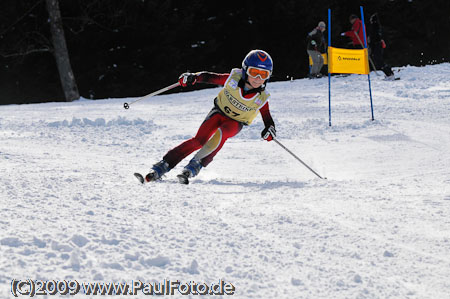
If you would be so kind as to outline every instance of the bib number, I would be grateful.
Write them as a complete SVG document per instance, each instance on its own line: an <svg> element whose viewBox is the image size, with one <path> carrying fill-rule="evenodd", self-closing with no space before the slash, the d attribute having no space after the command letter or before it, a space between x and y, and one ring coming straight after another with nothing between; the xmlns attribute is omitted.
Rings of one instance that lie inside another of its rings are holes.
<svg viewBox="0 0 450 299"><path fill-rule="evenodd" d="M225 106L224 109L226 113L230 114L235 117L239 116L240 114L233 111L227 106Z"/></svg>

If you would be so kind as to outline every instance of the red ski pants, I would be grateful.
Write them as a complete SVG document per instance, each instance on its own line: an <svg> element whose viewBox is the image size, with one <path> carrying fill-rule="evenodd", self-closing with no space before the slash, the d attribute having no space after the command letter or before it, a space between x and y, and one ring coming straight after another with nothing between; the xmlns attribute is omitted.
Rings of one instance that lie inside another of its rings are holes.
<svg viewBox="0 0 450 299"><path fill-rule="evenodd" d="M196 158L201 161L201 165L205 167L212 161L214 157L220 150L228 138L232 137L239 133L243 126L243 124L226 116L217 108L213 108L199 128L197 134L192 138L184 142L167 152L167 153L163 158L169 165L170 169L174 167L182 160L196 150L202 149L196 154Z"/></svg>

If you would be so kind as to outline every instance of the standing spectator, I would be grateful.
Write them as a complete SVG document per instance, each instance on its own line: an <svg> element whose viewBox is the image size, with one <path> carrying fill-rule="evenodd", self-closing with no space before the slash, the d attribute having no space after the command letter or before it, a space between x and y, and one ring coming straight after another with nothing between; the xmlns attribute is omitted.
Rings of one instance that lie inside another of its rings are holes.
<svg viewBox="0 0 450 299"><path fill-rule="evenodd" d="M310 32L307 37L307 52L312 60L312 66L310 71L309 78L319 78L323 76L320 72L324 63L324 59L323 58L322 53L326 53L326 46L325 39L323 33L326 29L326 24L322 21L320 21L317 27Z"/></svg>
<svg viewBox="0 0 450 299"><path fill-rule="evenodd" d="M382 36L382 28L378 18L377 12L370 17L370 24L368 32L368 42L370 55L376 68L381 70L385 73L386 80L395 80L394 74L390 66L384 63L383 55L384 49L386 46Z"/></svg>
<svg viewBox="0 0 450 299"><path fill-rule="evenodd" d="M360 49L364 48L364 34L362 21L355 15L353 14L349 16L349 21L352 25L352 30L341 33L341 36L346 36L352 39L352 48L356 49Z"/></svg>

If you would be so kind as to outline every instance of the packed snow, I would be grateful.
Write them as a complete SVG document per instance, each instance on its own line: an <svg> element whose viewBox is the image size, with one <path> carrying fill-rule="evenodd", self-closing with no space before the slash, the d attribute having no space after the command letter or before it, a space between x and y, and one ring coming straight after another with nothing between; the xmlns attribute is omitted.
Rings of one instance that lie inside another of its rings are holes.
<svg viewBox="0 0 450 299"><path fill-rule="evenodd" d="M207 114L220 87L190 92L161 95L133 104L125 111L123 104L137 99L80 100L75 102L0 106L0 298L12 298L11 280L24 280L99 282L162 282L166 280L212 284L222 280L235 286L234 298L450 298L450 63L429 66L394 68L398 81L387 81L371 72L374 115L372 122L367 76L331 77L332 127L328 126L328 78L268 83L271 112L276 124L278 140L327 180L321 180L274 142L263 141L259 135L264 126L260 117L227 142L211 164L187 185L180 185L176 178L190 156L158 182L141 186L132 173L146 173L168 150L194 135ZM170 298L199 298L177 293ZM79 293L75 298L97 298Z"/></svg>

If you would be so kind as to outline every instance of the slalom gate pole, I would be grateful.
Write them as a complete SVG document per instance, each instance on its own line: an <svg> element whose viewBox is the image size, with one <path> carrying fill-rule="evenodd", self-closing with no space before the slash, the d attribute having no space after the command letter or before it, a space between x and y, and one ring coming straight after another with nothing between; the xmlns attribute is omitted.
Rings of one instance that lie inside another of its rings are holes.
<svg viewBox="0 0 450 299"><path fill-rule="evenodd" d="M327 53L328 65L328 83L329 107L329 126L331 126L331 82L330 63L330 57L329 53ZM328 9L328 50L330 46L331 48L331 9Z"/></svg>
<svg viewBox="0 0 450 299"><path fill-rule="evenodd" d="M372 121L374 121L373 103L372 98L371 84L370 75L370 71L368 75L369 92L370 96L371 112ZM366 35L364 17L363 8L364 7L360 6L360 10L362 19L363 28L364 44L365 48L367 48L367 42Z"/></svg>
<svg viewBox="0 0 450 299"><path fill-rule="evenodd" d="M124 107L125 109L129 109L130 105L131 105L137 102L157 95L174 88L179 86L181 84L178 82L171 85L154 92L140 98L132 102L128 103L124 103Z"/></svg>
<svg viewBox="0 0 450 299"><path fill-rule="evenodd" d="M318 177L321 179L327 179L326 177L322 177L298 157L292 152L282 144L275 138L273 136L273 140L280 146L290 154L297 160L301 163L308 169L312 172Z"/></svg>

